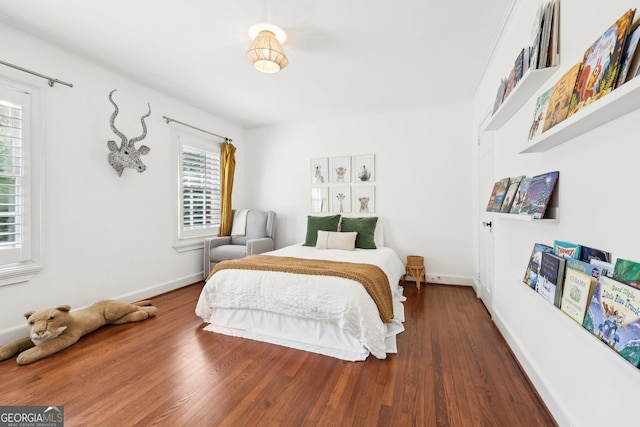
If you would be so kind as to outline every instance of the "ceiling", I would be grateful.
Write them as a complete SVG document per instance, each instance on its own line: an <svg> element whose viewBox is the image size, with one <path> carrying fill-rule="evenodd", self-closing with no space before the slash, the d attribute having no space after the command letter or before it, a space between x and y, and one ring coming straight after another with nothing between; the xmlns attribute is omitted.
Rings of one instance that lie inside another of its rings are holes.
<svg viewBox="0 0 640 427"><path fill-rule="evenodd" d="M482 74L505 16L516 0L395 0L120 0L98 1L76 0L0 0L0 21L35 35L210 113L248 128L419 107L435 103L470 99ZM244 58L251 41L247 32L250 26L261 22L277 25L285 30L288 39L283 45L290 65L277 74L259 74ZM34 70L47 75L56 70Z"/></svg>

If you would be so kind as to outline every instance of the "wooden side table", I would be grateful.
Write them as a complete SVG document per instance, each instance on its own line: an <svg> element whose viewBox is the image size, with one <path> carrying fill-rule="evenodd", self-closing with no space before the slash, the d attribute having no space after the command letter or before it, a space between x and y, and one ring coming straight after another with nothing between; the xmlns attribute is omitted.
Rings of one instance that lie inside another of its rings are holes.
<svg viewBox="0 0 640 427"><path fill-rule="evenodd" d="M427 283L425 266L424 265L424 257L415 255L408 255L406 265L406 272L402 277L402 281L404 284L406 275L408 274L414 277L418 291L420 293L421 285L421 279L424 278L425 287Z"/></svg>

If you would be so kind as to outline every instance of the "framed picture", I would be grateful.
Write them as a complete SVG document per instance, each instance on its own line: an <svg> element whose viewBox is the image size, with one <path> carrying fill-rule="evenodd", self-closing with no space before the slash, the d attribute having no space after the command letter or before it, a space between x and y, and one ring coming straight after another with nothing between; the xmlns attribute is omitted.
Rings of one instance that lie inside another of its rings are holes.
<svg viewBox="0 0 640 427"><path fill-rule="evenodd" d="M311 182L314 185L325 184L329 184L329 171L328 158L327 157L323 158L316 158L311 160L310 170Z"/></svg>
<svg viewBox="0 0 640 427"><path fill-rule="evenodd" d="M351 157L347 156L343 157L332 157L332 183L337 184L351 183Z"/></svg>
<svg viewBox="0 0 640 427"><path fill-rule="evenodd" d="M351 187L345 186L337 186L331 188L332 212L339 213L346 213L351 212Z"/></svg>
<svg viewBox="0 0 640 427"><path fill-rule="evenodd" d="M311 189L311 212L316 213L329 212L328 187L315 187Z"/></svg>
<svg viewBox="0 0 640 427"><path fill-rule="evenodd" d="M375 186L357 186L353 187L354 195L354 211L357 213L375 213Z"/></svg>
<svg viewBox="0 0 640 427"><path fill-rule="evenodd" d="M353 170L354 176L354 182L375 182L375 155L363 155L359 156L354 156L354 166Z"/></svg>

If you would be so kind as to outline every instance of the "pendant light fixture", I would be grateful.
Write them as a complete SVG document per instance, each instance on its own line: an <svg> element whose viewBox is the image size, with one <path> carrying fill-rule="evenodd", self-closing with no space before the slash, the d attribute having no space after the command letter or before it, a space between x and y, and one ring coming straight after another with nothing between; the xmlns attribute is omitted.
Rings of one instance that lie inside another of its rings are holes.
<svg viewBox="0 0 640 427"><path fill-rule="evenodd" d="M247 59L252 63L255 69L264 73L275 73L288 66L288 60L281 45L286 39L286 35L283 30L276 26L267 24L255 24L249 30L249 34L253 41L249 49L246 54Z"/></svg>

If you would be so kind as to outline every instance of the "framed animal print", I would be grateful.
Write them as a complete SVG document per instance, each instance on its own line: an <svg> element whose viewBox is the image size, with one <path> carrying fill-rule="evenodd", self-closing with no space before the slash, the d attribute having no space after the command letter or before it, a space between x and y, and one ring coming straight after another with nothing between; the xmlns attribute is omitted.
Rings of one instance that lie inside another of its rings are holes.
<svg viewBox="0 0 640 427"><path fill-rule="evenodd" d="M332 157L332 184L349 184L351 181L351 156L345 156L343 157Z"/></svg>
<svg viewBox="0 0 640 427"><path fill-rule="evenodd" d="M311 180L311 184L314 185L329 184L329 166L328 157L320 158L311 159L310 172Z"/></svg>
<svg viewBox="0 0 640 427"><path fill-rule="evenodd" d="M351 187L347 186L335 186L331 188L332 200L332 212L337 213L347 213L351 212Z"/></svg>
<svg viewBox="0 0 640 427"><path fill-rule="evenodd" d="M359 156L354 156L354 166L353 170L354 176L354 182L375 182L376 177L375 174L375 155L363 155Z"/></svg>
<svg viewBox="0 0 640 427"><path fill-rule="evenodd" d="M363 213L363 214L375 212L375 186L353 186L354 198L354 209L353 209L355 213Z"/></svg>

